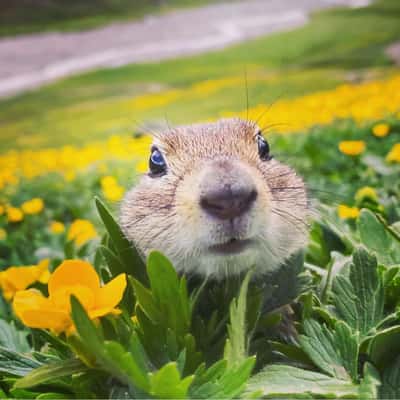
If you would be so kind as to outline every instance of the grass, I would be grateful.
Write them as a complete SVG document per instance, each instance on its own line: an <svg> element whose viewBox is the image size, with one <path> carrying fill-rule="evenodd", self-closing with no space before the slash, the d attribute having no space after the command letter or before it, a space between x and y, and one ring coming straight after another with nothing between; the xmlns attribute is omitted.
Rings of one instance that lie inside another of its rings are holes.
<svg viewBox="0 0 400 400"><path fill-rule="evenodd" d="M41 89L0 102L2 139L0 149L55 146L107 137L113 133L132 132L137 122L165 120L166 116L171 123L185 123L217 117L222 111L241 111L246 105L245 84L245 69L249 78L249 92L250 104L270 103L281 97L291 97L322 89L327 89L350 80L360 80L375 76L382 76L392 69L390 61L384 54L385 46L400 38L400 3L396 0L381 0L364 9L335 9L315 14L308 25L289 32L276 34L209 54L159 63L131 65L113 69L105 69L69 78ZM187 94L167 103L145 109L134 105L134 98L149 92L160 92L161 96L167 90L182 90ZM222 88L204 96L192 96L192 85L208 79L224 79L228 77L240 78L237 84Z"/></svg>
<svg viewBox="0 0 400 400"><path fill-rule="evenodd" d="M140 18L151 13L158 13L165 12L177 7L191 7L204 4L208 0L83 0L69 0L67 7L65 2L61 0L23 0L16 2L9 2L9 4L0 6L0 37L37 32L56 31L71 31L91 29L116 21L121 21Z"/></svg>

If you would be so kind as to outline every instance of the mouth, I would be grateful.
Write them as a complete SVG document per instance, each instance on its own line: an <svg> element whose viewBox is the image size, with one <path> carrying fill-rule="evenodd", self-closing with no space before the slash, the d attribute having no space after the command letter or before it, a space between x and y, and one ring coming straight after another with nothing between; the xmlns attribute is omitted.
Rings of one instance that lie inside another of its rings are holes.
<svg viewBox="0 0 400 400"><path fill-rule="evenodd" d="M212 253L225 255L230 254L236 254L240 253L251 246L253 242L253 240L249 239L241 240L234 238L233 238L228 241L224 243L213 245L209 247L209 248Z"/></svg>

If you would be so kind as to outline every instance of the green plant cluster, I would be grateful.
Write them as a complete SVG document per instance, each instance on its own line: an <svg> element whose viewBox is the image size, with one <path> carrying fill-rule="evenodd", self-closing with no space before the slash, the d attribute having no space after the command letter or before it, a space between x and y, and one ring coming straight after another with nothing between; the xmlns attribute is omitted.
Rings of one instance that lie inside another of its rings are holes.
<svg viewBox="0 0 400 400"><path fill-rule="evenodd" d="M311 228L309 245L303 254L296 254L275 274L261 278L251 274L219 282L205 281L198 277L179 276L169 261L159 252L152 252L145 263L124 237L116 221L100 199L96 201L96 207L106 231L94 254L88 255L94 248L82 250L90 258L105 283L120 273L128 274L128 285L120 306L122 313L91 321L76 297L71 298L72 316L77 330L74 334L56 336L46 331L25 328L13 317L11 307L4 300L0 304L0 398L209 398L400 398L400 207L399 166L386 164L383 158L398 138L398 124L393 120L390 136L383 141L366 134L368 130L347 122L323 128L315 128L309 135L276 138L271 140L277 158L285 156L309 179L311 196L316 185L321 188L314 193L330 205L317 205L318 214ZM340 201L350 205L352 200L362 210L356 220L340 220L328 197L333 189ZM345 139L366 139L368 151L356 159L339 153L336 142ZM377 188L378 200L364 199L354 200L354 190L367 185ZM74 248L59 249L66 257L79 256Z"/></svg>

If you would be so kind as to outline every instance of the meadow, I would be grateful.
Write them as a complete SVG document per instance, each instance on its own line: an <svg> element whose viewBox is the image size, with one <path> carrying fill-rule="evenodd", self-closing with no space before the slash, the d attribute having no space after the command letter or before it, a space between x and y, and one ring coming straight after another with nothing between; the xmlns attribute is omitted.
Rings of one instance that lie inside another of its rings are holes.
<svg viewBox="0 0 400 400"><path fill-rule="evenodd" d="M385 56L384 47L400 38L400 5L394 0L383 0L361 9L337 9L316 14L307 26L200 57L99 71L68 79L36 91L0 102L2 140L0 161L0 398L15 398L371 398L396 399L400 394L400 70ZM153 251L145 262L123 235L117 222L119 204L126 190L147 172L151 137L142 125L156 129L169 124L197 122L235 116L257 120L270 144L273 156L293 166L305 178L316 217L311 221L309 242L305 251L293 257L262 287L249 273L242 278L194 285L178 274L162 254ZM282 330L282 314L275 308L290 303L295 332Z"/></svg>

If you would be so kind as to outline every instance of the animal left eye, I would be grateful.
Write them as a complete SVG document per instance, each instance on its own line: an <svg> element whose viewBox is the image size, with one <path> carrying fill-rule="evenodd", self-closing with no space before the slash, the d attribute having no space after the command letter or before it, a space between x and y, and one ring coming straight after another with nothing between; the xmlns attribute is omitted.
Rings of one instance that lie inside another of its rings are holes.
<svg viewBox="0 0 400 400"><path fill-rule="evenodd" d="M260 132L257 136L258 152L261 160L266 161L270 160L272 157L270 154L270 147L268 143L261 134Z"/></svg>
<svg viewBox="0 0 400 400"><path fill-rule="evenodd" d="M157 176L162 175L166 173L167 166L164 158L162 154L158 149L154 147L152 150L149 162L149 166L151 174Z"/></svg>

